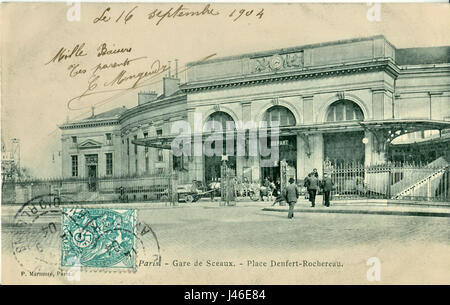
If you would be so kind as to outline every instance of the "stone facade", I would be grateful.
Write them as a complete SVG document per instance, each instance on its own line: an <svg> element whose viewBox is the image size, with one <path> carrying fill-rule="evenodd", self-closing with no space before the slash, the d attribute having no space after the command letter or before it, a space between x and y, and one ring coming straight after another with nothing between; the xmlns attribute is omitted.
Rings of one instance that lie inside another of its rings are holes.
<svg viewBox="0 0 450 305"><path fill-rule="evenodd" d="M408 54L413 54L415 50L401 51L402 59L396 59L397 49L382 36L327 43L214 59L199 63L193 62L188 65L186 83L180 85L176 79L164 78L164 93L160 96L139 96L139 105L123 112L103 125L94 124L95 118L63 125L63 158L63 176L68 177L71 172L71 154L80 154L80 175L85 175L83 167L83 154L99 153L99 176L105 167L102 157L107 152L114 153L114 175L143 175L151 169L168 169L171 156L168 150L161 153L158 148L135 147L132 141L146 137L155 142L158 137L170 136L172 122L187 119L193 131L199 116L204 124L210 115L218 111L226 113L236 122L262 121L267 111L275 106L286 107L295 119L295 126L299 131L296 136L296 154L295 177L302 178L315 167L321 172L325 155L330 147L324 140L327 134L340 134L348 132L360 132L364 138L363 154L366 165L385 162L385 150L375 149L375 135L352 120L338 120L331 122L326 118L334 102L344 101L354 104L363 114L362 122L387 122L420 119L429 122L442 122L450 119L450 68L448 55L438 56L433 64L408 61ZM251 180L262 179L259 157L236 157L236 175L240 177L247 171L251 171ZM186 160L183 167L188 170L191 178L203 181L205 177L205 157L191 157ZM104 139L107 132L113 133L113 143L105 146ZM75 134L79 138L77 148L70 141ZM86 148L80 147L84 141L88 141Z"/></svg>

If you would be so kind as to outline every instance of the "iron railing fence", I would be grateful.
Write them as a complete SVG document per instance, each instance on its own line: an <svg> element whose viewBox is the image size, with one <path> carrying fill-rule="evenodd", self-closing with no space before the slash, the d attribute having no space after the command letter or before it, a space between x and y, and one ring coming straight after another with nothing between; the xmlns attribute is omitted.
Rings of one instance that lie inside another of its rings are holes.
<svg viewBox="0 0 450 305"><path fill-rule="evenodd" d="M184 173L175 173L169 174L160 172L159 174L150 176L135 176L86 178L63 178L31 179L11 180L2 182L2 203L7 204L22 204L41 196L49 196L51 200L56 200L61 203L92 202L120 202L143 201L172 201L174 190L178 184L188 183L188 175Z"/></svg>
<svg viewBox="0 0 450 305"><path fill-rule="evenodd" d="M439 159L427 165L413 163L409 164L405 163L389 163L371 166L365 166L361 164L352 163L348 164L342 163L330 166L323 171L329 173L334 184L333 199L367 198L391 199L406 200L433 201L450 202L450 173L449 164L444 160Z"/></svg>

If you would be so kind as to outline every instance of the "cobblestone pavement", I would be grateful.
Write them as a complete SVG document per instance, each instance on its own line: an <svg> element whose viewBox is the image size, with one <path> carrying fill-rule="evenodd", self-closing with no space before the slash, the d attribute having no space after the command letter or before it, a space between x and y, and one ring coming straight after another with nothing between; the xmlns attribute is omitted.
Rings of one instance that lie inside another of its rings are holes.
<svg viewBox="0 0 450 305"><path fill-rule="evenodd" d="M101 206L134 208L138 209L138 220L150 226L157 236L163 265L174 268L174 261L214 260L221 261L232 261L239 270L247 272L249 277L240 277L240 273L234 273L228 269L221 273L207 274L219 283L312 283L320 282L333 283L340 280L345 283L358 283L365 280L366 260L370 257L378 257L386 266L384 279L389 283L411 283L450 282L450 217L440 217L306 213L297 212L292 220L287 219L287 213L265 211L261 208L271 206L266 202L252 202L240 203L236 206L219 206L218 202L199 202L194 204L183 204L173 207L162 204L153 205L146 203L114 205L110 204ZM302 274L287 272L285 277L278 279L274 269L265 269L264 275L257 272L261 269L248 267L250 261L281 261L288 260L338 260L344 264L346 273L329 272L325 281L317 271ZM195 278L188 270L172 274L173 269L167 269L165 275L157 278L162 283L167 283L176 274L179 282L200 283L208 283L201 277ZM14 227L7 226L16 207L3 208L3 251L7 251L11 245L10 240ZM46 215L34 224L38 227L52 221L59 226L61 217L60 212L55 211ZM58 257L59 247L56 239L52 244L54 257ZM357 278L348 277L355 272L361 275Z"/></svg>

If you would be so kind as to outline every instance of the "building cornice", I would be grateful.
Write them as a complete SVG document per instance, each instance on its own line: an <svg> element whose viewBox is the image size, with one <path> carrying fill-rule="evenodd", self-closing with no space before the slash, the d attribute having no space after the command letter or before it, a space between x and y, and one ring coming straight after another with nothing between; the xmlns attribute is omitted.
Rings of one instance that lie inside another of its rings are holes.
<svg viewBox="0 0 450 305"><path fill-rule="evenodd" d="M119 125L119 123L118 119L109 119L107 120L86 121L81 121L69 123L62 124L58 126L60 129L65 130L71 129L88 128L104 126L112 126Z"/></svg>
<svg viewBox="0 0 450 305"><path fill-rule="evenodd" d="M396 49L394 45L387 40L384 35L375 35L373 36L347 39L317 43L285 48L281 48L263 51L254 52L241 54L237 55L217 58L212 58L205 62L199 61L190 62L186 65L189 67L205 63L212 63L223 62L231 60L237 60L247 58L255 58L274 55L277 54L282 54L303 51L307 49L312 49L322 47L334 46L339 45L367 41L372 41L378 39L382 39L392 47Z"/></svg>
<svg viewBox="0 0 450 305"><path fill-rule="evenodd" d="M132 108L123 113L119 118L119 122L121 123L126 120L136 115L149 110L153 110L157 109L162 108L170 104L173 105L174 102L182 101L186 101L187 97L186 93L183 93L157 100L153 102L146 103Z"/></svg>
<svg viewBox="0 0 450 305"><path fill-rule="evenodd" d="M351 64L329 66L325 67L309 68L304 68L293 71L284 72L278 72L261 75L247 75L238 78L217 80L187 84L181 85L181 90L186 93L228 88L246 86L250 86L287 81L292 81L304 79L327 77L341 75L346 75L379 71L384 71L396 79L399 74L400 70L396 64L390 59L387 58L383 59L373 60Z"/></svg>

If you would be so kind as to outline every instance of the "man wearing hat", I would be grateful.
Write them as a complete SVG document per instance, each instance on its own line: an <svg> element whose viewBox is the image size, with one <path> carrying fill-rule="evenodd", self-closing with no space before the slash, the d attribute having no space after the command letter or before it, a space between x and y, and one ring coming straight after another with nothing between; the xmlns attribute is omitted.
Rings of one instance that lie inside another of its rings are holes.
<svg viewBox="0 0 450 305"><path fill-rule="evenodd" d="M288 218L290 219L294 217L294 207L296 203L299 196L299 192L297 187L294 183L294 179L290 177L289 181L289 185L285 187L284 193L287 203L288 201L289 207Z"/></svg>
<svg viewBox="0 0 450 305"><path fill-rule="evenodd" d="M321 188L323 189L324 197L324 205L327 207L331 206L330 205L331 191L333 190L333 186L334 184L330 177L329 177L328 173L324 173L323 178L323 179L321 182Z"/></svg>

